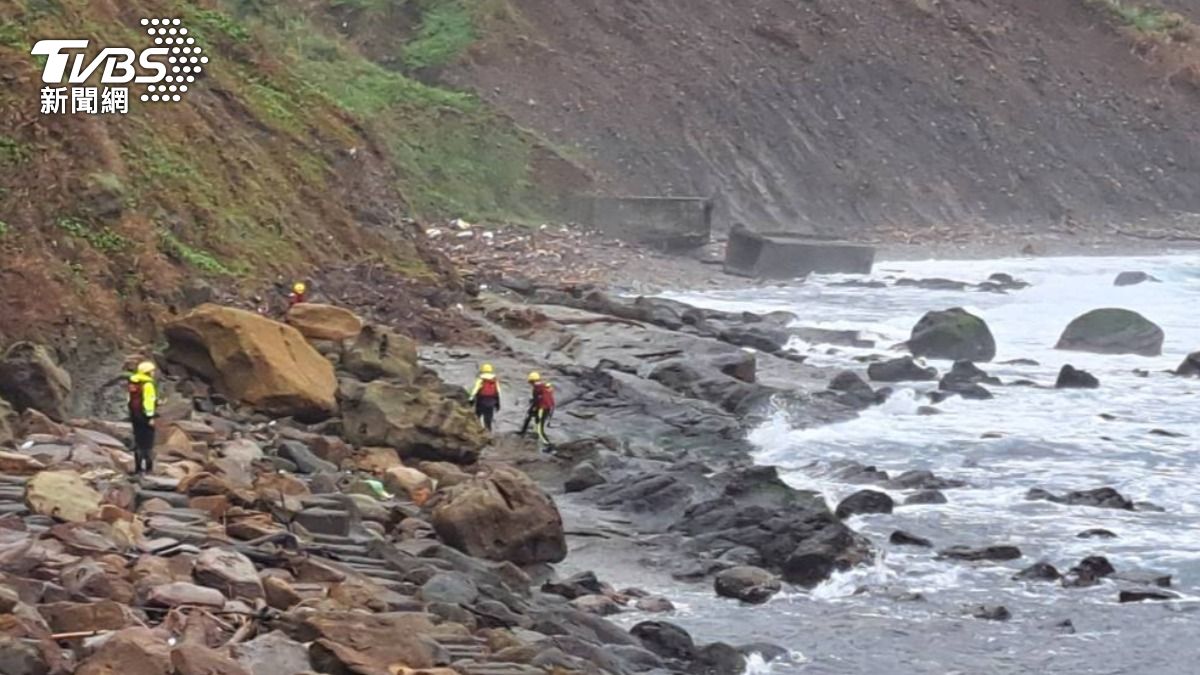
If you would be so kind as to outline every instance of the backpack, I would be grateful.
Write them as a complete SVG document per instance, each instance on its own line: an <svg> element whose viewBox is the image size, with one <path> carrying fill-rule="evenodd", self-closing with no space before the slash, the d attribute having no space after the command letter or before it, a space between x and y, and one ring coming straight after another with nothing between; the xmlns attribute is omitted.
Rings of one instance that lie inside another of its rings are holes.
<svg viewBox="0 0 1200 675"><path fill-rule="evenodd" d="M479 390L477 396L487 398L494 398L498 397L498 385L496 379L492 378L493 379L483 379Z"/></svg>
<svg viewBox="0 0 1200 675"><path fill-rule="evenodd" d="M128 400L130 415L139 416L144 415L144 393L143 391L144 383L130 380L128 384L129 402Z"/></svg>

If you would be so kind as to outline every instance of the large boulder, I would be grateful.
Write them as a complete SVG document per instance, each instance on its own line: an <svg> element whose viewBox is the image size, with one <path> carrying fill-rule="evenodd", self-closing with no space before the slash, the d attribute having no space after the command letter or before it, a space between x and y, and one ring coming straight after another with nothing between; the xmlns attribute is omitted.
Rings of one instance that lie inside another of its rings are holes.
<svg viewBox="0 0 1200 675"><path fill-rule="evenodd" d="M433 512L432 523L439 537L448 544L473 556L523 565L545 562L559 562L565 558L567 551L562 519L552 500L525 474L513 468L502 466L487 475L449 489Z"/></svg>
<svg viewBox="0 0 1200 675"><path fill-rule="evenodd" d="M946 310L929 312L916 324L906 345L914 355L920 357L979 362L991 361L995 357L996 347L994 337L984 320L959 307Z"/></svg>
<svg viewBox="0 0 1200 675"><path fill-rule="evenodd" d="M1090 389L1098 388L1100 385L1099 379L1086 371L1074 368L1072 365L1068 364L1062 367L1056 381L1055 387L1058 389L1081 388Z"/></svg>
<svg viewBox="0 0 1200 675"><path fill-rule="evenodd" d="M318 303L301 303L290 307L285 318L288 324L294 327L305 337L315 340L341 341L356 338L363 328L363 321L352 312L344 308Z"/></svg>
<svg viewBox="0 0 1200 675"><path fill-rule="evenodd" d="M9 348L0 362L0 398L6 399L19 412L28 409L38 410L56 421L65 421L68 417L68 408L72 385L71 376L58 365L48 348L28 342L17 342Z"/></svg>
<svg viewBox="0 0 1200 675"><path fill-rule="evenodd" d="M25 500L30 510L36 513L69 522L86 522L89 516L99 510L102 499L100 493L95 490L75 471L44 471L32 477L25 486Z"/></svg>
<svg viewBox="0 0 1200 675"><path fill-rule="evenodd" d="M415 459L470 464L476 462L488 438L472 411L462 404L432 389L383 381L376 381L353 390L342 402L345 435L347 440L358 446L387 446L395 448L403 459Z"/></svg>
<svg viewBox="0 0 1200 675"><path fill-rule="evenodd" d="M884 362L869 364L867 374L872 381L884 382L927 381L937 379L938 373L935 368L918 365L911 357L902 357Z"/></svg>
<svg viewBox="0 0 1200 675"><path fill-rule="evenodd" d="M728 569L717 574L714 581L714 590L718 596L736 599L749 604L763 604L782 589L782 584L777 576L763 569L749 566L741 566Z"/></svg>
<svg viewBox="0 0 1200 675"><path fill-rule="evenodd" d="M110 636L96 652L80 664L79 668L75 671L76 675L112 675L118 673L122 675L170 675L173 671L170 654L170 647L162 636L148 628L140 627L133 627L121 630Z"/></svg>
<svg viewBox="0 0 1200 675"><path fill-rule="evenodd" d="M1159 356L1162 352L1164 334L1161 328L1138 313L1126 309L1106 308L1091 311L1077 318L1068 325L1057 344L1056 349L1107 354L1131 354L1145 356Z"/></svg>
<svg viewBox="0 0 1200 675"><path fill-rule="evenodd" d="M209 548L203 551L196 559L193 573L197 583L220 591L231 599L240 598L252 600L265 597L265 593L255 567L249 559L234 549Z"/></svg>
<svg viewBox="0 0 1200 675"><path fill-rule="evenodd" d="M1200 350L1187 356L1178 368L1176 369L1175 374L1181 376L1192 376L1190 377L1200 376Z"/></svg>
<svg viewBox="0 0 1200 675"><path fill-rule="evenodd" d="M1114 285L1119 287L1136 285L1147 282L1152 282L1159 283L1160 280L1145 272L1139 271L1126 271L1118 274L1114 281Z"/></svg>
<svg viewBox="0 0 1200 675"><path fill-rule="evenodd" d="M267 414L296 417L306 421L326 418L335 412L337 383L332 365L311 346L295 328L246 311L213 305L204 305L167 326L165 331L169 344L168 357L211 381L218 391L230 398L241 401Z"/></svg>
<svg viewBox="0 0 1200 675"><path fill-rule="evenodd" d="M345 349L341 361L341 367L356 377L366 382L385 378L407 383L412 382L418 373L418 359L416 343L411 339L384 326L368 325L362 329L354 343Z"/></svg>

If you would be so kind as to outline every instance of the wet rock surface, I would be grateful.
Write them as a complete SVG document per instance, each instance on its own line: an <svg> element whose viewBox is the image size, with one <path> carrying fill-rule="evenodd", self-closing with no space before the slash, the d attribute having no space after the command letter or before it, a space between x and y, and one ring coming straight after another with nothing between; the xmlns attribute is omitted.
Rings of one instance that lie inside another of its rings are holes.
<svg viewBox="0 0 1200 675"><path fill-rule="evenodd" d="M1161 328L1137 312L1115 308L1105 308L1091 311L1073 320L1064 331L1057 344L1057 349L1105 354L1131 354L1145 356L1161 356L1165 335Z"/></svg>
<svg viewBox="0 0 1200 675"><path fill-rule="evenodd" d="M1063 366L1059 373L1055 384L1055 388L1060 389L1092 389L1099 388L1100 384L1099 380L1093 375L1085 371L1077 369L1068 364Z"/></svg>
<svg viewBox="0 0 1200 675"><path fill-rule="evenodd" d="M991 361L995 357L996 345L990 330L983 320L960 308L954 308L949 310L929 312L916 324L906 345L913 354L920 357L979 362Z"/></svg>

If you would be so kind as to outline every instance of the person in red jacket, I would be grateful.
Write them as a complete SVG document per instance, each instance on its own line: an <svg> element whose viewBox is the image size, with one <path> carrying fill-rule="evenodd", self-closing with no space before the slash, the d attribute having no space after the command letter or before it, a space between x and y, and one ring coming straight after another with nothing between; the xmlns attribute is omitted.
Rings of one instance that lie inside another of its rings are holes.
<svg viewBox="0 0 1200 675"><path fill-rule="evenodd" d="M533 420L539 448L543 452L552 452L555 448L546 435L546 427L552 416L555 408L553 385L544 381L537 371L529 373L528 380L531 385L531 397L528 414L521 431L522 436L527 432L529 424Z"/></svg>
<svg viewBox="0 0 1200 675"><path fill-rule="evenodd" d="M288 297L288 305L289 309L295 305L303 303L307 301L307 286L302 282L295 282Z"/></svg>

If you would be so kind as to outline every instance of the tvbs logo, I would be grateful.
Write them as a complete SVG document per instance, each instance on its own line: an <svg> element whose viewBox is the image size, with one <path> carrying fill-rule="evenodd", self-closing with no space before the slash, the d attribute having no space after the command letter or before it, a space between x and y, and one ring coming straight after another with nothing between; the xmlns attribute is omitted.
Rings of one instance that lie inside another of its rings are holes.
<svg viewBox="0 0 1200 675"><path fill-rule="evenodd" d="M91 60L86 53L91 41L84 39L43 39L34 45L31 54L45 58L41 99L42 114L125 114L128 110L131 84L142 102L180 102L201 75L209 59L179 18L143 18L141 23L154 44L139 51L126 47L105 47ZM85 86L96 81L102 86Z"/></svg>

